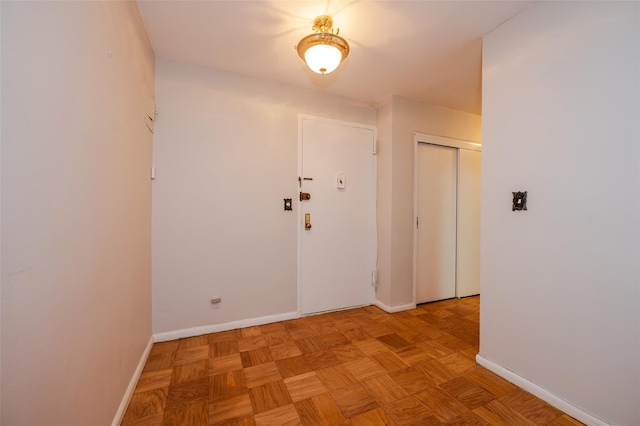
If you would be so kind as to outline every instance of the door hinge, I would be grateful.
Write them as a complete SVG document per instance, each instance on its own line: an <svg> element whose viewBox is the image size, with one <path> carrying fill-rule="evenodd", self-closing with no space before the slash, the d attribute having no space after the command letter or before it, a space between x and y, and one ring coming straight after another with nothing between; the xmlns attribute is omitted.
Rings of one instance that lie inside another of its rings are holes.
<svg viewBox="0 0 640 426"><path fill-rule="evenodd" d="M416 229L420 228L419 227L419 217L416 217Z"/></svg>

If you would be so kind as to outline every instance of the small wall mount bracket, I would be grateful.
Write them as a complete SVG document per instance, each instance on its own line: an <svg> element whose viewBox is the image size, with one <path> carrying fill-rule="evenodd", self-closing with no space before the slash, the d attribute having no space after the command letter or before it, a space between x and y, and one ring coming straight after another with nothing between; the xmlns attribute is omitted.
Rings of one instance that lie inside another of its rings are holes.
<svg viewBox="0 0 640 426"><path fill-rule="evenodd" d="M512 192L513 196L512 212L513 211L518 211L527 210L527 191L523 191L525 192Z"/></svg>

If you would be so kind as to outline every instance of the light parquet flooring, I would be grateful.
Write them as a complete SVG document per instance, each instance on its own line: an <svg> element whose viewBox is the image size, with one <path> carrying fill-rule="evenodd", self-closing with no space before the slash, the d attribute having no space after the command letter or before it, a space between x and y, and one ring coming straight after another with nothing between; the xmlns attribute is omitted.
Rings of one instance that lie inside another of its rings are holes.
<svg viewBox="0 0 640 426"><path fill-rule="evenodd" d="M476 364L479 329L479 296L420 305L414 310L388 314L376 307L365 307L155 344L151 352L121 425L186 425L478 425L526 425L573 426L582 424Z"/></svg>

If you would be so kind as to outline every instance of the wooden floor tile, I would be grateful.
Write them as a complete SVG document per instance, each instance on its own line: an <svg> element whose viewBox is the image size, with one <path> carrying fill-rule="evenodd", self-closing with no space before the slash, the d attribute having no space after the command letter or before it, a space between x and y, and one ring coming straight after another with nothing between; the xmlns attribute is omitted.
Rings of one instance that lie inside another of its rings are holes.
<svg viewBox="0 0 640 426"><path fill-rule="evenodd" d="M483 368L478 367L471 372L464 375L465 378L481 387L496 397L501 397L515 390L516 386L503 379Z"/></svg>
<svg viewBox="0 0 640 426"><path fill-rule="evenodd" d="M248 387L254 387L274 381L281 380L282 378L274 362L270 362L251 367L249 367L244 369L246 383Z"/></svg>
<svg viewBox="0 0 640 426"><path fill-rule="evenodd" d="M348 370L343 364L340 364L335 366L316 371L317 375L324 385L330 390L335 390L343 388L358 382L353 375Z"/></svg>
<svg viewBox="0 0 640 426"><path fill-rule="evenodd" d="M269 349L273 359L276 360L287 358L295 356L302 355L302 353L299 348L294 341L288 341L283 343L269 347Z"/></svg>
<svg viewBox="0 0 640 426"><path fill-rule="evenodd" d="M472 369L476 365L475 361L464 354L460 352L455 353L438 359L438 362L446 367L450 371L458 375L462 374Z"/></svg>
<svg viewBox="0 0 640 426"><path fill-rule="evenodd" d="M328 390L317 376L315 372L311 372L305 374L299 375L285 379L284 382L293 402L295 402L309 398L321 394L326 393Z"/></svg>
<svg viewBox="0 0 640 426"><path fill-rule="evenodd" d="M441 423L445 423L470 411L460 402L438 387L434 387L415 394L415 398L419 400L422 404L426 406L433 416L437 418Z"/></svg>
<svg viewBox="0 0 640 426"><path fill-rule="evenodd" d="M409 395L402 387L385 374L386 375L379 375L365 380L363 384L370 394L382 405L383 405L408 397Z"/></svg>
<svg viewBox="0 0 640 426"><path fill-rule="evenodd" d="M152 417L159 413L164 412L168 390L168 388L160 388L144 392L134 393L130 401L123 420L123 425L133 424L137 421L146 418Z"/></svg>
<svg viewBox="0 0 640 426"><path fill-rule="evenodd" d="M209 372L208 368L209 364L208 359L203 359L201 360L184 364L175 365L173 371L171 383L176 385L199 379L207 376Z"/></svg>
<svg viewBox="0 0 640 426"><path fill-rule="evenodd" d="M490 424L506 425L521 426L534 426L535 424L519 414L516 411L497 400L494 400L487 404L473 410L474 413L481 417Z"/></svg>
<svg viewBox="0 0 640 426"><path fill-rule="evenodd" d="M186 349L177 350L174 365L186 364L191 362L205 359L209 359L210 348L208 344L203 345L191 347Z"/></svg>
<svg viewBox="0 0 640 426"><path fill-rule="evenodd" d="M386 374L386 370L379 364L371 358L366 357L350 362L344 363L344 365L357 381L361 382L369 378L384 374Z"/></svg>
<svg viewBox="0 0 640 426"><path fill-rule="evenodd" d="M441 363L437 360L427 360L416 364L415 368L423 372L435 386L446 382L458 376L457 374Z"/></svg>
<svg viewBox="0 0 640 426"><path fill-rule="evenodd" d="M300 350L304 354L308 354L320 351L327 349L317 337L318 336L306 338L296 340L296 344Z"/></svg>
<svg viewBox="0 0 640 426"><path fill-rule="evenodd" d="M335 403L329 394L325 393L314 396L310 398L294 402L294 405L299 415L302 424L310 426L321 425L333 425L345 421L344 417Z"/></svg>
<svg viewBox="0 0 640 426"><path fill-rule="evenodd" d="M302 424L309 426L327 424L324 423L319 410L312 404L311 399L306 399L294 403L294 407L295 407L300 419Z"/></svg>
<svg viewBox="0 0 640 426"><path fill-rule="evenodd" d="M379 405L376 400L372 397L362 385L362 384L357 383L347 387L330 392L330 395L338 407L343 416L348 419L379 407Z"/></svg>
<svg viewBox="0 0 640 426"><path fill-rule="evenodd" d="M209 383L209 400L211 401L225 398L242 393L246 393L248 388L246 384L244 371L241 369L230 371L211 376Z"/></svg>
<svg viewBox="0 0 640 426"><path fill-rule="evenodd" d="M365 332L363 328L359 327L354 328L342 331L343 335L352 342L356 342L371 339L372 336Z"/></svg>
<svg viewBox="0 0 640 426"><path fill-rule="evenodd" d="M426 376L422 371L412 368L395 372L388 375L409 394L412 395L435 385L435 383Z"/></svg>
<svg viewBox="0 0 640 426"><path fill-rule="evenodd" d="M313 370L306 360L304 356L301 355L274 361L281 375L285 379L291 377L309 372Z"/></svg>
<svg viewBox="0 0 640 426"><path fill-rule="evenodd" d="M250 388L248 392L251 400L254 413L256 414L272 410L279 407L292 403L291 398L283 381L279 380L277 381L271 382L258 386Z"/></svg>
<svg viewBox="0 0 640 426"><path fill-rule="evenodd" d="M162 426L181 426L185 425L202 426L207 426L209 421L208 408L208 401L205 399L165 411L163 419Z"/></svg>
<svg viewBox="0 0 640 426"><path fill-rule="evenodd" d="M462 377L459 377L440 385L441 388L471 410L492 401L495 397L491 394L482 388Z"/></svg>
<svg viewBox="0 0 640 426"><path fill-rule="evenodd" d="M333 333L320 335L319 338L325 348L329 349L350 344L351 340L349 339L343 334L339 332L335 332Z"/></svg>
<svg viewBox="0 0 640 426"><path fill-rule="evenodd" d="M215 333L209 334L208 337L209 344L222 341L232 340L236 341L242 337L240 328L239 329L231 330Z"/></svg>
<svg viewBox="0 0 640 426"><path fill-rule="evenodd" d="M171 352L164 352L154 353L150 354L144 367L143 372L147 372L154 371L171 369L173 366L175 358L175 351Z"/></svg>
<svg viewBox="0 0 640 426"><path fill-rule="evenodd" d="M138 381L135 392L143 392L159 388L167 387L170 386L173 369L167 369L165 370L150 371L146 373L143 373Z"/></svg>
<svg viewBox="0 0 640 426"><path fill-rule="evenodd" d="M304 339L312 339L316 337L316 335L311 328L303 327L299 327L301 328L297 328L289 329L288 331L291 337L296 341Z"/></svg>
<svg viewBox="0 0 640 426"><path fill-rule="evenodd" d="M399 357L406 363L412 366L420 362L428 359L432 359L431 357L418 347L412 345L398 350L394 353Z"/></svg>
<svg viewBox="0 0 640 426"><path fill-rule="evenodd" d="M257 426L272 426L276 425L281 426L292 426L300 424L300 419L296 410L292 403L285 406L259 414L255 416L255 422Z"/></svg>
<svg viewBox="0 0 640 426"><path fill-rule="evenodd" d="M209 405L209 425L222 425L230 421L235 420L242 419L246 417L253 416L253 412L250 398L247 392L235 396L215 401Z"/></svg>
<svg viewBox="0 0 640 426"><path fill-rule="evenodd" d="M179 406L187 405L193 402L208 399L209 391L209 377L204 377L200 379L170 386L166 400L165 410L169 410Z"/></svg>
<svg viewBox="0 0 640 426"><path fill-rule="evenodd" d="M474 413L470 411L460 416L454 418L444 425L451 426L492 426L483 419Z"/></svg>
<svg viewBox="0 0 640 426"><path fill-rule="evenodd" d="M238 340L238 347L240 352L253 350L261 348L267 346L267 343L265 337L261 335L254 336L244 337Z"/></svg>
<svg viewBox="0 0 640 426"><path fill-rule="evenodd" d="M268 346L275 346L283 343L288 342L293 340L289 333L285 330L279 331L270 332L263 335Z"/></svg>
<svg viewBox="0 0 640 426"><path fill-rule="evenodd" d="M235 354L213 358L209 358L209 375L218 374L224 372L231 371L243 368L241 358L239 354Z"/></svg>
<svg viewBox="0 0 640 426"><path fill-rule="evenodd" d="M191 348L199 346L208 345L209 340L207 335L202 335L186 338L180 339L179 342L178 350L182 350Z"/></svg>
<svg viewBox="0 0 640 426"><path fill-rule="evenodd" d="M348 362L364 358L367 356L354 344L349 344L339 347L335 347L330 351L342 362Z"/></svg>
<svg viewBox="0 0 640 426"><path fill-rule="evenodd" d="M124 426L215 425L236 426L325 425L347 426L408 425L493 426L531 425L546 426L577 426L579 422L476 364L479 333L479 296L417 305L416 309L390 314L373 305L154 344L121 422Z"/></svg>
<svg viewBox="0 0 640 426"><path fill-rule="evenodd" d="M377 339L381 342L386 345L393 350L400 349L411 345L411 343L406 340L398 335L394 333L395 334L390 334L378 337Z"/></svg>
<svg viewBox="0 0 640 426"><path fill-rule="evenodd" d="M529 420L539 425L547 425L563 415L562 412L554 408L545 402L520 389L517 389L512 392L500 398L499 401L513 409Z"/></svg>
<svg viewBox="0 0 640 426"><path fill-rule="evenodd" d="M406 369L412 367L401 358L393 352L389 351L385 351L377 354L372 355L372 358L388 372L394 372L400 370Z"/></svg>
<svg viewBox="0 0 640 426"><path fill-rule="evenodd" d="M436 418L432 416L430 411L414 397L410 396L385 405L385 409L393 419L397 425L401 426L408 425L438 425L440 424Z"/></svg>
<svg viewBox="0 0 640 426"><path fill-rule="evenodd" d="M396 423L385 410L381 408L376 408L378 409L371 410L354 417L350 419L350 426L368 426L377 425L392 426L396 426Z"/></svg>
<svg viewBox="0 0 640 426"><path fill-rule="evenodd" d="M210 343L210 357L213 358L224 356L231 355L239 353L238 344L236 340L227 340L218 342Z"/></svg>
<svg viewBox="0 0 640 426"><path fill-rule="evenodd" d="M177 351L179 346L179 340L174 340L170 341L160 342L154 344L150 352L150 356L147 361L147 363L152 354L153 355L160 353L169 352L173 352L173 353Z"/></svg>
<svg viewBox="0 0 640 426"><path fill-rule="evenodd" d="M242 365L244 367L251 367L273 361L273 358L270 351L268 347L264 346L253 350L245 351L241 351L240 354Z"/></svg>
<svg viewBox="0 0 640 426"><path fill-rule="evenodd" d="M369 339L366 340L354 342L354 345L367 356L371 356L381 352L389 351L389 348L382 343L376 339Z"/></svg>
<svg viewBox="0 0 640 426"><path fill-rule="evenodd" d="M303 356L308 365L314 370L319 370L330 367L338 365L342 363L330 350L311 353Z"/></svg>

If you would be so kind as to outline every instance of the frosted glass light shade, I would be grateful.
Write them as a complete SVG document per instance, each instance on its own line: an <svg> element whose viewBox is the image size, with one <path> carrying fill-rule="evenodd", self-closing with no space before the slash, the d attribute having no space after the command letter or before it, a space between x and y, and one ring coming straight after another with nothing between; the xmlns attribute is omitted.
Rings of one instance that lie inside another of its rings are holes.
<svg viewBox="0 0 640 426"><path fill-rule="evenodd" d="M333 46L325 44L318 44L309 48L305 53L305 61L311 70L319 74L323 74L332 72L339 66L342 59L342 54L339 49Z"/></svg>
<svg viewBox="0 0 640 426"><path fill-rule="evenodd" d="M315 19L312 29L317 32L303 37L295 48L299 55L313 72L320 74L326 74L335 70L348 55L350 50L348 42L343 38L338 35L339 30L334 31L332 26L333 24L332 18L326 15L322 15Z"/></svg>

